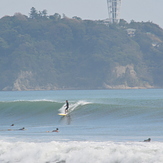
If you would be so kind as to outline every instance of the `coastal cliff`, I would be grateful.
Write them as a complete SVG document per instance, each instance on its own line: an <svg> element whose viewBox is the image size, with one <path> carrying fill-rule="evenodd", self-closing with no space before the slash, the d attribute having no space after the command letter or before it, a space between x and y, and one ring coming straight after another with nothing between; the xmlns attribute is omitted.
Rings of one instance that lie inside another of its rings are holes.
<svg viewBox="0 0 163 163"><path fill-rule="evenodd" d="M119 24L110 24L104 20L95 21L89 20L83 20L78 17L69 18L65 17L62 18L59 14L44 16L38 14L29 17L18 13L13 16L6 16L0 19L0 90L7 91L45 90L72 89L131 89L154 88L163 88L163 29L157 25L150 22L136 22L132 21L128 24L125 20L121 20Z"/></svg>
<svg viewBox="0 0 163 163"><path fill-rule="evenodd" d="M135 70L134 69L134 65L127 65L125 66L120 66L114 67L116 68L112 70L112 75L108 78L100 88L94 88L97 89L144 89L155 88L147 82L140 81L140 80ZM74 86L67 88L62 86L58 86L58 87L55 85L49 84L42 86L38 84L36 84L37 82L37 80L31 71L30 72L26 71L21 71L17 78L13 84L13 87L7 87L2 90L22 91L39 90L52 90L71 89L83 89L79 87L78 88L72 87Z"/></svg>

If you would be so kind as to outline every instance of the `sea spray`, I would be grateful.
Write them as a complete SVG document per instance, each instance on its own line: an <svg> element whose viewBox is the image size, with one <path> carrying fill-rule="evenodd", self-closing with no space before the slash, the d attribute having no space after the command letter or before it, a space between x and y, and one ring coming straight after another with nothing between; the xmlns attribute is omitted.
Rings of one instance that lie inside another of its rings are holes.
<svg viewBox="0 0 163 163"><path fill-rule="evenodd" d="M141 142L116 142L118 143L112 142L78 142L74 141L66 142L56 142L54 141L46 143L24 142L6 142L1 140L0 143L1 148L0 149L0 162L7 162L12 163L16 162L21 163L26 163L30 162L35 163L45 163L47 162L51 163L53 162L57 163L61 162L70 163L99 163L146 163L163 163L163 157L162 155L163 151L163 144L158 142L147 143Z"/></svg>
<svg viewBox="0 0 163 163"><path fill-rule="evenodd" d="M73 111L79 107L79 106L83 106L91 103L92 102L82 101L76 101L78 102L73 102L69 104L69 108L68 111L69 113ZM59 110L60 113L64 113L65 111L65 103Z"/></svg>

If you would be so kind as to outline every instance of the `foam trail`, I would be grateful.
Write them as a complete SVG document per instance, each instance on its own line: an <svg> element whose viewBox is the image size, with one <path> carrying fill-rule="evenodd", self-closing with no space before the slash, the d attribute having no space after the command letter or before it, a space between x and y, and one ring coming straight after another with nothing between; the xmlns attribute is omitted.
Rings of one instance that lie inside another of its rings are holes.
<svg viewBox="0 0 163 163"><path fill-rule="evenodd" d="M65 113L65 104L58 110L59 112L60 113Z"/></svg>
<svg viewBox="0 0 163 163"><path fill-rule="evenodd" d="M83 101L79 101L73 104L72 102L69 106L69 113L73 111L79 107L79 106L83 106L91 103L89 102ZM59 110L60 113L64 113L65 111L65 103Z"/></svg>

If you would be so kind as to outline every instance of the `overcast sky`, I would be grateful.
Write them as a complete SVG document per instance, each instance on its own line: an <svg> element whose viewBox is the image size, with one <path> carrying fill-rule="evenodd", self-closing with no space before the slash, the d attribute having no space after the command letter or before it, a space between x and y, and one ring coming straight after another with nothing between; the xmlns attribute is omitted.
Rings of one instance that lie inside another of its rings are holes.
<svg viewBox="0 0 163 163"><path fill-rule="evenodd" d="M15 12L16 13L19 12L25 15L29 16L30 8L35 7L37 11L41 11L45 9L47 10L48 14L48 15L52 15L55 13L59 13L60 15L64 14L68 17L78 16L79 17L83 19L99 20L100 19L102 20L108 18L107 4L107 0L0 0L0 18L1 18L6 15L13 16ZM145 21L150 21L157 24L161 27L163 28L163 0L122 0L121 3L121 13L120 18L126 20L128 23L132 20L141 22L142 21L147 22Z"/></svg>

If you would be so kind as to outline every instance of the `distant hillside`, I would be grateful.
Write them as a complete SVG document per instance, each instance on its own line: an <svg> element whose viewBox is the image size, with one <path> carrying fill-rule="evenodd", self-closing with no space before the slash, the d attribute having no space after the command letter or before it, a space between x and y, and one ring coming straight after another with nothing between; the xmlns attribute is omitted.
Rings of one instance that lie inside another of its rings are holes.
<svg viewBox="0 0 163 163"><path fill-rule="evenodd" d="M39 12L34 8L32 8L29 17L18 13L13 16L6 16L0 19L0 90L44 90L67 89L113 89L144 88L163 88L163 30L157 25L150 22L133 22L128 23L122 19L118 25L115 24L109 25L107 21L99 21L83 20L78 17L68 18L64 16L63 19L58 13L48 16L46 10Z"/></svg>

